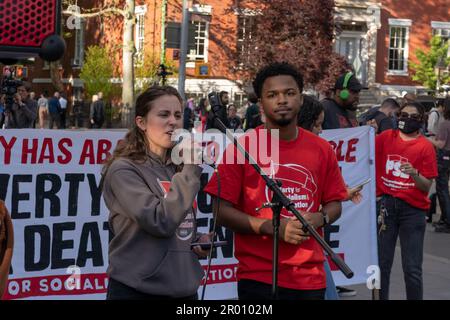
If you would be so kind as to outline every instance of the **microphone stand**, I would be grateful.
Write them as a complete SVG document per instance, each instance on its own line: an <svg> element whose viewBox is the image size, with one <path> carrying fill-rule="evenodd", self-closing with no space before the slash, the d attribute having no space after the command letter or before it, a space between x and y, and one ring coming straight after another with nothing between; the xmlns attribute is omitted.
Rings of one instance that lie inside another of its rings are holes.
<svg viewBox="0 0 450 320"><path fill-rule="evenodd" d="M272 300L278 300L278 271L279 253L278 255L279 249L279 231L280 221L282 206L280 200L275 192L270 203L264 203L262 207L255 210L259 211L263 208L271 208L273 213L272 221L273 227L273 250L272 273ZM277 181L277 186L280 187L282 186L281 181Z"/></svg>
<svg viewBox="0 0 450 320"><path fill-rule="evenodd" d="M257 163L226 127L218 115L222 106L211 103L211 110L213 113L214 118L213 120L220 131L224 132L228 138L232 141L235 147L243 154L245 158L260 175L265 182L267 186L273 193L272 203L267 203L262 206L265 207L271 207L274 213L273 220L274 235L273 238L273 256L273 271L272 296L275 300L277 297L278 286L277 282L278 264L278 249L279 245L278 238L278 230L280 222L280 212L283 207L289 211L299 220L302 225L302 229L305 233L309 233L319 244L330 257L332 261L336 264L345 277L349 279L353 277L354 273L349 267L331 248L313 227L309 224L295 207L295 205L282 191L276 181L268 177Z"/></svg>

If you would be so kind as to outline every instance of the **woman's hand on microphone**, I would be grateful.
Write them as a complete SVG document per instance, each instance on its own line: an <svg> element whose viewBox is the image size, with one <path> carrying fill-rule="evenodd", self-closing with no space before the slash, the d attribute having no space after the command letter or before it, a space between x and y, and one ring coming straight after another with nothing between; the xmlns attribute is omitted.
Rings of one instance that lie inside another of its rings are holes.
<svg viewBox="0 0 450 320"><path fill-rule="evenodd" d="M210 251L209 249L202 250L201 246L196 246L191 249L197 254L198 257L203 258L207 257ZM212 241L213 232L211 232L207 234L203 234L197 241L199 243L211 243Z"/></svg>

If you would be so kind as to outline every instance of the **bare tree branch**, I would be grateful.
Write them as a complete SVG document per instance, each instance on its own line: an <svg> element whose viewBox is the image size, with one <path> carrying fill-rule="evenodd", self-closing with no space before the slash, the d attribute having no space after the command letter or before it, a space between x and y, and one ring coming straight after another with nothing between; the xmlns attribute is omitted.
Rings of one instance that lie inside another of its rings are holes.
<svg viewBox="0 0 450 320"><path fill-rule="evenodd" d="M64 15L68 15L81 18L90 18L110 13L119 14L125 17L126 17L126 11L118 8L113 7L109 7L96 12L90 13L78 13L73 11L65 10L62 12Z"/></svg>

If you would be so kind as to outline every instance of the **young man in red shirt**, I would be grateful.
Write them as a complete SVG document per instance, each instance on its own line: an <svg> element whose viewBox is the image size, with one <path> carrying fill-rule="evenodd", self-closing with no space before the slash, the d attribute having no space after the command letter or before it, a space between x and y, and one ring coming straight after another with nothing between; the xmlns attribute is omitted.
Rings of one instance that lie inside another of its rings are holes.
<svg viewBox="0 0 450 320"><path fill-rule="evenodd" d="M423 246L426 223L426 213L430 205L428 194L433 179L438 176L434 146L420 132L424 120L424 109L421 104L414 102L409 102L399 110L398 130L386 130L376 137L376 158L377 196L381 196L381 208L378 220L381 225L379 235L379 263L381 271L381 299L389 299L389 287L390 273L393 262L397 238L400 237L402 264L406 287L407 300L423 300L422 264L423 260Z"/></svg>
<svg viewBox="0 0 450 320"><path fill-rule="evenodd" d="M278 163L263 167L274 179L281 180L284 192L297 206L306 220L322 233L322 227L337 220L341 213L341 201L347 198L347 193L334 152L328 142L307 131L297 127L297 115L302 104L303 79L296 69L285 63L275 63L260 70L253 83L254 90L263 108L266 119L265 124L256 128L256 132L266 129L270 136L278 129L279 137ZM227 160L218 167L219 175L214 175L204 191L213 196L215 209L219 206L217 222L235 232L235 256L239 262L237 274L238 282L238 294L240 299L271 299L272 269L272 210L268 208L257 210L266 202L270 202L271 196L263 180L248 162L241 164ZM279 288L278 295L280 299L323 299L326 285L324 267L324 254L319 244L302 231L300 222L289 212L283 209L281 213L278 284ZM232 151L237 152L234 146L230 146L225 152L223 159L227 159L227 153ZM257 133L257 141L250 142L259 146L261 139ZM249 131L242 139L253 133ZM261 162L258 154L255 161ZM217 197L221 199L217 207Z"/></svg>

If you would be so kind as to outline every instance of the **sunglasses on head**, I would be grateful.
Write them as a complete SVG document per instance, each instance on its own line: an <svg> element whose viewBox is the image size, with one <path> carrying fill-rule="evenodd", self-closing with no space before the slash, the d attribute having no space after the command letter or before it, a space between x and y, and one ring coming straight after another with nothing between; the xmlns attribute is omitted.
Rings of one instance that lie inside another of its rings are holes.
<svg viewBox="0 0 450 320"><path fill-rule="evenodd" d="M397 115L398 118L401 118L405 119L410 118L414 120L421 120L421 115L417 113L411 114L410 114L406 112L398 112Z"/></svg>

